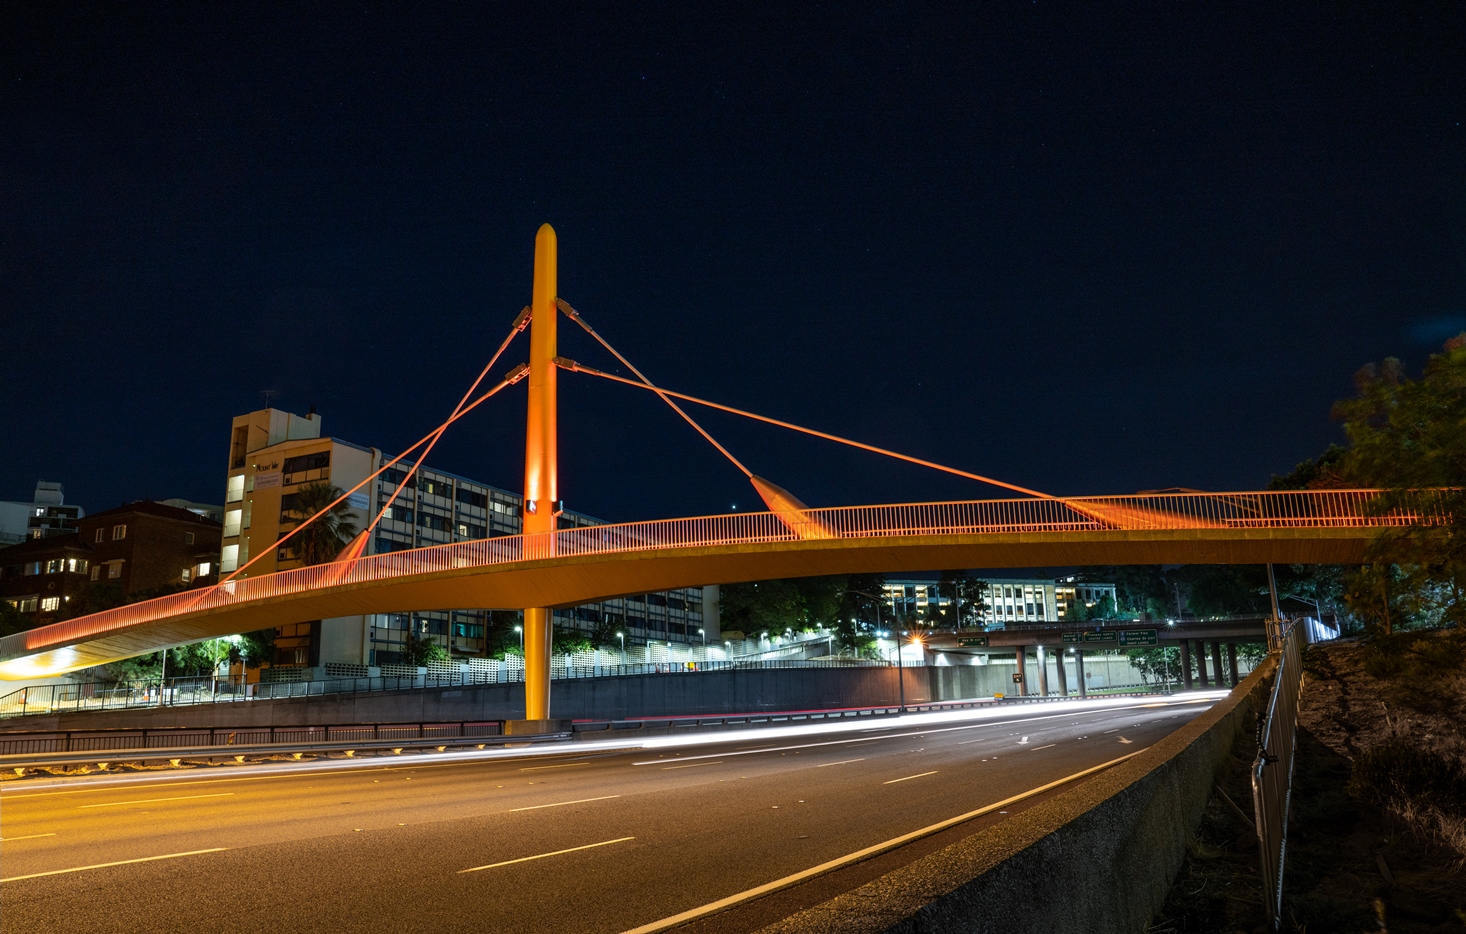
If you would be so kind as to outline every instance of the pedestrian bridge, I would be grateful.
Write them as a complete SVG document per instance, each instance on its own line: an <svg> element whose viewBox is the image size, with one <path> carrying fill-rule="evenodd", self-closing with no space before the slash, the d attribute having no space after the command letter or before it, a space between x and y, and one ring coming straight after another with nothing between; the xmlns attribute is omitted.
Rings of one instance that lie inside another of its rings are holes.
<svg viewBox="0 0 1466 934"><path fill-rule="evenodd" d="M1183 563L1359 563L1370 541L1383 529L1431 521L1442 513L1439 495L1425 490L1411 509L1378 509L1378 490L1144 494L1134 496L1020 499L789 510L605 525L434 546L249 577L60 622L0 639L0 679L15 680L57 674L208 638L294 623L349 615L463 608L566 607L627 594L783 577L974 568Z"/></svg>

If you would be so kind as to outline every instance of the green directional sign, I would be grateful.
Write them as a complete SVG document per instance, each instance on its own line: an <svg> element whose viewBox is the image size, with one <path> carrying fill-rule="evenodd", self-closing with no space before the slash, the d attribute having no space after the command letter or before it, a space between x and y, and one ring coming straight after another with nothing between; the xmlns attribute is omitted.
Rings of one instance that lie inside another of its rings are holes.
<svg viewBox="0 0 1466 934"><path fill-rule="evenodd" d="M1157 631L1152 629L1144 630L1127 630L1121 632L1119 641L1121 645L1132 646L1157 646Z"/></svg>
<svg viewBox="0 0 1466 934"><path fill-rule="evenodd" d="M1088 643L1116 643L1119 639L1119 634L1113 631L1084 632L1084 641Z"/></svg>
<svg viewBox="0 0 1466 934"><path fill-rule="evenodd" d="M988 646L988 637L984 636L976 636L974 637L963 637L958 640L959 646L966 647L984 647Z"/></svg>
<svg viewBox="0 0 1466 934"><path fill-rule="evenodd" d="M1064 643L1078 643L1082 641L1082 638L1085 634L1078 632L1063 632L1061 638Z"/></svg>

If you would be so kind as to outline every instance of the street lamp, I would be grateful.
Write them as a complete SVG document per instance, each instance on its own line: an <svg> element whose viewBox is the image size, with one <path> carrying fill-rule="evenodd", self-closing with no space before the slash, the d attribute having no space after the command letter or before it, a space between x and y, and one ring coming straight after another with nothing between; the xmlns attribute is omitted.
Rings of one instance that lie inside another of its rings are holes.
<svg viewBox="0 0 1466 934"><path fill-rule="evenodd" d="M706 648L707 642L706 632L704 628L699 628L698 631L700 635L704 638L702 639L704 648Z"/></svg>
<svg viewBox="0 0 1466 934"><path fill-rule="evenodd" d="M904 684L904 669L901 656L901 636L898 628L895 639L898 673L898 682L900 702L900 712L905 713ZM877 628L880 629L881 623L880 605L883 599L867 592L855 590L848 590L844 592L869 597L874 603L877 619Z"/></svg>
<svg viewBox="0 0 1466 934"><path fill-rule="evenodd" d="M523 627L519 625L515 625L514 631L519 634L521 645L521 654L523 657L524 651L524 644Z"/></svg>
<svg viewBox="0 0 1466 934"><path fill-rule="evenodd" d="M622 660L623 667L627 663L625 645L625 636L624 632L618 632L615 634L620 641Z"/></svg>

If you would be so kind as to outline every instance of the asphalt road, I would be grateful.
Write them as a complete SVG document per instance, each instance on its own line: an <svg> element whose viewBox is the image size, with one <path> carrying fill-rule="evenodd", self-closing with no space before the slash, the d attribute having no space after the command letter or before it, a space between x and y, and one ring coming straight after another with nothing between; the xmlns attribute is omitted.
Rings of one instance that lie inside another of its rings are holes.
<svg viewBox="0 0 1466 934"><path fill-rule="evenodd" d="M631 750L579 743L551 751L517 750L222 768L11 783L0 789L0 921L4 931L249 931L299 926L357 931L628 931L713 903L1141 750L1208 707L1211 699L1161 698L996 709L904 718L900 721L830 724L672 739ZM749 931L828 898L1042 800L1039 794L885 853L689 923L685 932Z"/></svg>

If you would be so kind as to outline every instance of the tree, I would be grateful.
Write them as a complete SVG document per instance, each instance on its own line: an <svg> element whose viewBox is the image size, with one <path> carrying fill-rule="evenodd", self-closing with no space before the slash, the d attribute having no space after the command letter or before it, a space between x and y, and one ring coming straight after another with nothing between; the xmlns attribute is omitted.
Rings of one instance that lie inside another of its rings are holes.
<svg viewBox="0 0 1466 934"><path fill-rule="evenodd" d="M402 653L404 663L413 666L425 666L433 662L444 662L450 659L449 652L425 633L421 635L409 629Z"/></svg>
<svg viewBox="0 0 1466 934"><path fill-rule="evenodd" d="M1142 679L1148 683L1161 683L1180 680L1182 676L1179 649L1174 647L1129 648L1126 653L1131 665L1141 673Z"/></svg>
<svg viewBox="0 0 1466 934"><path fill-rule="evenodd" d="M802 624L804 617L804 600L799 588L790 580L777 579L765 581L724 585L721 589L721 601L720 612L725 628L741 630L751 636L763 633L782 634L786 628L794 628Z"/></svg>
<svg viewBox="0 0 1466 934"><path fill-rule="evenodd" d="M317 482L300 487L285 503L284 513L299 524L319 515L292 538L296 556L304 565L314 565L333 561L336 557L357 534L358 530L354 515L345 502L330 505L342 496L342 490L325 482Z"/></svg>
<svg viewBox="0 0 1466 934"><path fill-rule="evenodd" d="M1398 609L1423 622L1445 621L1459 627L1466 623L1466 607L1461 599L1466 585L1466 337L1465 333L1447 342L1442 351L1429 357L1420 380L1411 381L1395 358L1363 367L1355 376L1356 398L1337 402L1334 411L1351 443L1347 454L1339 459L1340 473L1354 484L1387 490L1373 508L1381 512L1398 510L1426 515L1428 519L1385 531L1371 546L1369 563L1347 586L1346 604L1389 632L1402 621ZM1413 606L1392 606L1392 588L1411 594ZM1428 488L1445 488L1427 499L1418 491Z"/></svg>

